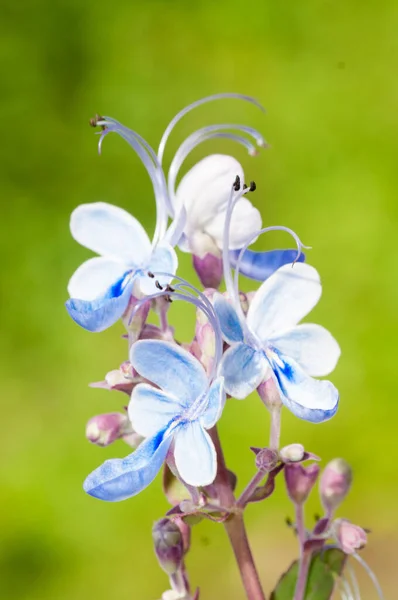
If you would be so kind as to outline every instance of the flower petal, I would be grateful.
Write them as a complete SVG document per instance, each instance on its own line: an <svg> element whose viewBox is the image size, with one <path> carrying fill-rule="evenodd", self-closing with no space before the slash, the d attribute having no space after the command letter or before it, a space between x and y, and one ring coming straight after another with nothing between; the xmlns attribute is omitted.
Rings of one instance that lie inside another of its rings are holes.
<svg viewBox="0 0 398 600"><path fill-rule="evenodd" d="M244 399L257 388L266 376L268 368L267 362L262 351L258 351L243 343L239 343L230 347L225 353L220 364L219 374L224 377L224 386L227 393L237 399Z"/></svg>
<svg viewBox="0 0 398 600"><path fill-rule="evenodd" d="M231 303L223 296L217 293L214 296L213 306L219 321L220 326L223 337L229 344L243 341L243 331L237 314Z"/></svg>
<svg viewBox="0 0 398 600"><path fill-rule="evenodd" d="M201 423L205 429L210 429L215 425L220 418L226 401L226 393L224 387L224 377L218 377L211 385L207 394L207 406L204 413L200 418Z"/></svg>
<svg viewBox="0 0 398 600"><path fill-rule="evenodd" d="M160 431L156 436L146 439L132 454L123 459L109 459L89 475L86 479L83 486L84 490L92 496L105 501L120 501L136 495L151 483L155 478L165 459L172 440L171 431Z"/></svg>
<svg viewBox="0 0 398 600"><path fill-rule="evenodd" d="M295 360L309 375L318 377L325 376L333 371L341 354L340 348L337 342L330 332L320 325L312 324L301 324L275 336L270 338L269 342L274 346L282 353Z"/></svg>
<svg viewBox="0 0 398 600"><path fill-rule="evenodd" d="M85 329L94 332L100 332L110 327L120 319L127 308L132 292L134 281L134 277L131 272L127 272L123 277L112 286L108 290L105 294L94 300L90 301L73 298L69 299L66 303L66 307L69 314L76 323Z"/></svg>
<svg viewBox="0 0 398 600"><path fill-rule="evenodd" d="M245 276L258 281L264 281L278 269L282 266L294 262L298 253L296 249L277 250L258 252L247 249L244 253L239 265L239 272ZM231 265L235 268L240 253L240 249L236 250L231 250L229 254ZM302 252L296 262L305 262L305 256Z"/></svg>
<svg viewBox="0 0 398 600"><path fill-rule="evenodd" d="M80 265L69 280L68 291L70 297L82 300L93 300L105 294L109 288L123 277L130 268L126 265L104 257L95 257L86 261Z"/></svg>
<svg viewBox="0 0 398 600"><path fill-rule="evenodd" d="M136 385L132 393L128 409L128 414L135 431L144 437L149 437L154 435L165 428L167 424L182 412L185 408L179 402L177 398L158 389L146 383Z"/></svg>
<svg viewBox="0 0 398 600"><path fill-rule="evenodd" d="M280 353L274 348L267 351L267 357L273 370L276 383L281 394L281 398L283 402L293 414L302 419L313 422L321 422L330 419L337 411L339 399L339 395L337 390L331 382L324 380L319 380L313 379L305 373L303 369L292 359Z"/></svg>
<svg viewBox="0 0 398 600"><path fill-rule="evenodd" d="M186 407L191 405L198 397L206 391L208 384L208 380L204 369L199 361L188 352L176 344L170 342L154 340L140 340L131 346L130 355L130 360L134 368L141 376L157 385L167 393L178 399L181 404Z"/></svg>
<svg viewBox="0 0 398 600"><path fill-rule="evenodd" d="M297 263L293 265L288 264L280 268L264 282L254 296L248 311L247 322L250 329L263 341L282 330L296 325L302 318L308 314L317 303L321 295L322 290L319 275L315 268L305 263Z"/></svg>
<svg viewBox="0 0 398 600"><path fill-rule="evenodd" d="M172 277L156 275L158 273L169 273L173 275L176 273L178 265L178 259L175 251L169 244L163 244L157 246L154 250L149 261L147 271L140 277L139 282L140 288L143 294L148 295L154 294L159 292L159 289L155 286L155 281L158 281L163 287L171 282ZM155 274L155 278L148 277L147 272L151 272Z"/></svg>
<svg viewBox="0 0 398 600"><path fill-rule="evenodd" d="M179 427L175 434L174 458L179 474L185 483L194 487L209 485L214 481L217 469L217 462L215 449L212 441L208 433L204 430L199 421L195 421L184 424Z"/></svg>
<svg viewBox="0 0 398 600"><path fill-rule="evenodd" d="M80 244L101 255L114 259L130 266L139 266L147 264L151 250L151 245L147 234L138 220L121 208L102 202L80 205L72 212L70 226L72 235Z"/></svg>
<svg viewBox="0 0 398 600"><path fill-rule="evenodd" d="M177 205L183 203L187 211L187 219L186 230L203 229L206 223L210 222L219 211L225 210L231 191L233 183L237 175L244 181L243 169L236 159L228 155L214 154L206 157L197 163L182 179L176 191Z"/></svg>
<svg viewBox="0 0 398 600"><path fill-rule="evenodd" d="M235 249L242 248L256 232L260 230L262 225L262 221L260 212L252 204L247 198L241 198L236 204L233 210L229 232L229 249ZM223 249L225 217L225 210L217 213L205 227L206 232L216 241L218 248Z"/></svg>

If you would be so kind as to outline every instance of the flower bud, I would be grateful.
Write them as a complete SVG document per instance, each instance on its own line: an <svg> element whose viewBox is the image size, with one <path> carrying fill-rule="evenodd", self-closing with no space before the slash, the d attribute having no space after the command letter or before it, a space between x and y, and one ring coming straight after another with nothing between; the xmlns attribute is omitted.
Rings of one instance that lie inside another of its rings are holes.
<svg viewBox="0 0 398 600"><path fill-rule="evenodd" d="M305 502L311 490L316 482L320 469L317 464L312 464L305 468L302 464L289 463L291 464L286 464L284 471L286 484L289 497L294 503L299 504Z"/></svg>
<svg viewBox="0 0 398 600"><path fill-rule="evenodd" d="M345 519L338 519L333 524L333 533L342 551L347 554L353 554L358 550L364 547L367 542L367 536L365 531L360 527L351 523L351 522Z"/></svg>
<svg viewBox="0 0 398 600"><path fill-rule="evenodd" d="M86 428L86 436L89 441L99 446L107 446L124 435L126 433L132 429L127 415L120 413L108 413L106 414L98 415L91 418L88 422Z"/></svg>
<svg viewBox="0 0 398 600"><path fill-rule="evenodd" d="M218 289L222 280L223 274L223 266L221 257L208 252L201 258L193 253L193 265L202 284L206 288L211 288Z"/></svg>
<svg viewBox="0 0 398 600"><path fill-rule="evenodd" d="M293 443L281 449L279 454L282 461L286 463L293 463L302 461L305 455L305 450L303 445L298 443Z"/></svg>
<svg viewBox="0 0 398 600"><path fill-rule="evenodd" d="M257 387L257 391L261 399L267 408L271 411L282 406L282 404L279 392L272 378L268 375L269 378L264 381Z"/></svg>
<svg viewBox="0 0 398 600"><path fill-rule="evenodd" d="M156 555L160 565L165 572L169 575L173 574L179 569L184 555L184 545L183 536L177 524L170 519L164 518L155 523L152 530L152 536Z"/></svg>
<svg viewBox="0 0 398 600"><path fill-rule="evenodd" d="M327 464L321 476L320 483L320 493L322 504L327 512L332 512L339 506L349 491L352 483L352 470L349 464L343 459L337 458Z"/></svg>
<svg viewBox="0 0 398 600"><path fill-rule="evenodd" d="M265 472L269 472L273 470L276 466L278 462L278 456L277 452L269 448L256 448L252 447L251 449L256 455L255 463L256 467L259 471Z"/></svg>

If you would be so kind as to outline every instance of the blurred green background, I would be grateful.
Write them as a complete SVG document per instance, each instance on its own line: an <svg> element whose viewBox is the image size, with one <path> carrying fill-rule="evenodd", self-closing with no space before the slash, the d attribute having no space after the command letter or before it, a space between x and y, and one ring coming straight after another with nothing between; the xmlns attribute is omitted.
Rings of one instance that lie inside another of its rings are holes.
<svg viewBox="0 0 398 600"><path fill-rule="evenodd" d="M283 416L283 444L299 441L326 460L342 454L355 468L355 486L339 514L371 529L369 548L362 553L378 574L387 598L396 598L398 525L396 356L398 288L397 284L398 84L398 6L393 0L297 1L254 0L114 2L65 0L2 3L0 25L2 143L1 148L2 229L0 240L3 255L1 348L2 416L0 596L6 600L81 600L85 599L156 600L167 587L167 579L155 563L150 538L151 523L167 509L158 480L138 497L112 506L84 495L81 485L86 475L106 458L128 453L122 442L103 450L84 441L85 422L94 414L121 409L124 395L86 387L127 358L121 326L97 335L82 331L70 320L64 308L67 279L89 253L71 239L68 224L70 212L80 203L102 200L127 208L151 230L154 222L154 197L144 169L128 146L115 136L106 140L101 158L88 119L98 111L115 117L141 133L155 148L167 123L180 108L203 96L222 91L237 91L255 96L268 108L265 116L253 107L231 100L201 107L178 126L166 154L166 166L185 135L206 124L229 120L251 124L262 131L272 147L252 159L241 149L219 142L196 151L187 167L207 152L233 152L259 187L252 199L262 211L264 224L286 224L313 248L308 259L322 272L325 294L310 318L330 329L341 343L343 356L332 378L341 391L341 407L333 421L317 426L299 421L286 412ZM248 510L247 523L265 588L269 590L297 552L296 543L283 519L293 511L281 486L271 499ZM192 583L201 585L203 599L244 598L222 527L205 522L194 530L192 551L188 561ZM254 472L249 445L263 445L267 441L268 415L255 397L244 402L230 401L220 426L229 466L237 471L241 487ZM180 337L188 340L194 323L190 308L174 312ZM261 239L259 248L291 243L285 238ZM197 282L186 255L180 273ZM308 524L320 508L316 496L308 508ZM370 600L376 596L363 576L363 599Z"/></svg>

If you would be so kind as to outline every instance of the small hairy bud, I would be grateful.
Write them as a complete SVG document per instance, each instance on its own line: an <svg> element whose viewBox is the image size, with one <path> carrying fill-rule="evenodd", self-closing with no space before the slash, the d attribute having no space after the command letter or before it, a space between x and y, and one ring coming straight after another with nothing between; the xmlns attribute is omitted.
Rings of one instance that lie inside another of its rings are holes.
<svg viewBox="0 0 398 600"><path fill-rule="evenodd" d="M289 463L291 464L286 464L284 471L286 484L289 497L294 503L299 504L304 503L316 482L319 474L320 467L316 464L312 464L305 468L302 464Z"/></svg>
<svg viewBox="0 0 398 600"><path fill-rule="evenodd" d="M99 446L105 446L109 445L124 435L128 429L131 429L129 420L126 414L119 413L108 413L106 414L98 415L91 418L88 422L86 428L86 436L89 441Z"/></svg>
<svg viewBox="0 0 398 600"><path fill-rule="evenodd" d="M282 461L286 463L293 463L302 461L305 455L305 450L303 445L298 443L293 443L281 449L279 454Z"/></svg>
<svg viewBox="0 0 398 600"><path fill-rule="evenodd" d="M163 518L155 523L152 530L152 536L154 544L155 553L162 569L169 575L174 574L180 567L184 554L184 544L182 532L176 523L169 519Z"/></svg>
<svg viewBox="0 0 398 600"><path fill-rule="evenodd" d="M320 493L322 504L327 512L332 512L339 506L349 491L352 483L352 470L349 464L343 459L337 458L327 464L321 476L320 483Z"/></svg>
<svg viewBox="0 0 398 600"><path fill-rule="evenodd" d="M256 467L259 471L268 472L272 471L276 466L278 462L278 454L273 450L269 448L251 448L256 455L255 463Z"/></svg>
<svg viewBox="0 0 398 600"><path fill-rule="evenodd" d="M367 542L367 536L365 531L360 527L351 523L351 522L345 519L337 519L333 524L332 531L333 529L334 536L342 551L348 554L353 554L358 550L364 547Z"/></svg>

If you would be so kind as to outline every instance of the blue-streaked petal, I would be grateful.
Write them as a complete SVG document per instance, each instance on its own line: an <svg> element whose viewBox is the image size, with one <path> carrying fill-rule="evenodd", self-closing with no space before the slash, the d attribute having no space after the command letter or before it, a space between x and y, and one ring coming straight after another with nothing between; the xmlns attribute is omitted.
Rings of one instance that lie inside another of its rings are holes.
<svg viewBox="0 0 398 600"><path fill-rule="evenodd" d="M76 323L82 327L92 332L100 332L110 327L120 319L127 308L131 295L134 282L134 278L132 273L127 273L117 282L102 296L92 301L81 300L74 298L69 299L66 303L66 307L69 314Z"/></svg>
<svg viewBox="0 0 398 600"><path fill-rule="evenodd" d="M293 249L277 250L258 252L247 249L244 253L239 265L239 272L245 276L258 281L263 281L279 268L284 265L295 261L297 254L297 250ZM238 258L240 254L240 250L232 250L229 255L231 264L235 269ZM305 256L302 252L296 262L305 262Z"/></svg>
<svg viewBox="0 0 398 600"><path fill-rule="evenodd" d="M215 425L220 418L226 401L226 393L224 387L224 377L218 377L211 385L207 394L207 405L204 414L200 417L200 421L204 428L209 429Z"/></svg>
<svg viewBox="0 0 398 600"><path fill-rule="evenodd" d="M334 416L338 408L339 396L338 391L332 383L326 380L320 380L314 379L307 375L301 367L292 359L280 353L275 348L267 350L267 356L274 373L274 378L281 394L282 401L293 414L302 419L313 422L322 422L329 419Z"/></svg>
<svg viewBox="0 0 398 600"><path fill-rule="evenodd" d="M72 235L80 244L101 255L109 257L128 265L136 267L147 264L151 251L151 245L148 235L138 220L124 210L108 203L98 202L96 203L79 205L71 215L70 227Z"/></svg>
<svg viewBox="0 0 398 600"><path fill-rule="evenodd" d="M126 265L108 258L102 257L95 257L86 261L79 266L70 279L68 285L68 292L70 297L82 300L94 300L102 296L117 282L124 276L129 269Z"/></svg>
<svg viewBox="0 0 398 600"><path fill-rule="evenodd" d="M217 293L214 296L213 306L219 321L220 326L223 337L229 344L243 341L243 331L237 314L231 303L223 296Z"/></svg>
<svg viewBox="0 0 398 600"><path fill-rule="evenodd" d="M170 421L180 414L184 410L184 406L180 404L177 398L158 389L146 383L142 383L134 387L128 409L128 413L134 429L138 433L144 437L149 437L164 429Z"/></svg>
<svg viewBox="0 0 398 600"><path fill-rule="evenodd" d="M163 286L164 286L171 282L172 278L159 275L156 273L169 273L173 275L176 273L178 265L178 259L175 251L169 244L160 244L153 251L146 270L139 280L140 288L143 294L148 295L154 294L159 292L159 290L154 283L157 281ZM150 278L146 273L151 272L155 274L155 278Z"/></svg>
<svg viewBox="0 0 398 600"><path fill-rule="evenodd" d="M187 484L195 487L209 485L214 481L217 469L217 465L216 452L212 441L208 433L204 430L198 420L180 426L176 432L175 436L174 455L176 466L181 477Z"/></svg>
<svg viewBox="0 0 398 600"><path fill-rule="evenodd" d="M109 459L89 475L84 482L83 488L90 495L99 499L111 502L124 500L138 494L154 480L165 459L172 440L172 436L169 430L160 432L155 436L146 440L131 454L123 459Z"/></svg>
<svg viewBox="0 0 398 600"><path fill-rule="evenodd" d="M185 407L189 406L202 394L207 390L208 380L204 369L200 362L188 352L174 343L156 340L140 340L131 346L130 355L130 360L134 368L141 376L157 385L166 392L174 396Z"/></svg>
<svg viewBox="0 0 398 600"><path fill-rule="evenodd" d="M296 361L309 375L319 377L326 376L334 370L341 353L340 348L337 342L330 332L320 325L314 324L302 324L282 332L277 336L269 338L270 344L275 347L283 354L288 356Z"/></svg>
<svg viewBox="0 0 398 600"><path fill-rule="evenodd" d="M250 304L247 316L247 322L250 329L264 342L271 336L295 325L312 310L317 303L321 295L322 289L319 275L315 268L305 263L297 263L283 266L271 275L260 287Z"/></svg>
<svg viewBox="0 0 398 600"><path fill-rule="evenodd" d="M268 365L266 360L262 351L258 351L243 343L238 343L227 350L222 359L219 370L219 374L224 377L224 386L227 393L237 399L244 399L257 388L267 375Z"/></svg>

